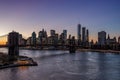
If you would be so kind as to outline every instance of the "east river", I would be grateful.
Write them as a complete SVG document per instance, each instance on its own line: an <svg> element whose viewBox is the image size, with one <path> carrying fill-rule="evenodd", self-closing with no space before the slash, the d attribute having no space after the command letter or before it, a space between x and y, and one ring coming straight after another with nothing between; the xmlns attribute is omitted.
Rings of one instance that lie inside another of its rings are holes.
<svg viewBox="0 0 120 80"><path fill-rule="evenodd" d="M91 52L80 52L78 51L74 54L69 54L69 52L67 51L62 51L58 50L54 51L50 50L51 51L45 50L20 50L20 55L29 56L27 57L32 57L38 64L38 66L20 67L11 68L1 69L0 72L0 80L120 80L120 54L107 53ZM7 49L5 48L0 48L0 52L4 52L7 53Z"/></svg>

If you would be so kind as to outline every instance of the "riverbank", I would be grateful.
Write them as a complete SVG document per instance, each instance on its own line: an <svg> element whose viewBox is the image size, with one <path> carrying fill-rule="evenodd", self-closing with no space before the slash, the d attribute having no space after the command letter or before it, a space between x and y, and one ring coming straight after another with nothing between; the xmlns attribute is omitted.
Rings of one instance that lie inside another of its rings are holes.
<svg viewBox="0 0 120 80"><path fill-rule="evenodd" d="M16 61L10 62L9 61L9 56L7 54L1 53L0 53L0 69L9 68L14 67L27 66L37 66L38 65L37 62L36 62L31 58L24 56L18 56Z"/></svg>
<svg viewBox="0 0 120 80"><path fill-rule="evenodd" d="M109 53L113 53L120 54L120 51L112 50L106 50L94 49L78 49L75 51L82 51L86 52L84 51L89 52L98 52ZM67 49L51 49L47 48L43 49L39 48L30 48L32 47L26 48L25 47L20 49L29 50L69 50Z"/></svg>
<svg viewBox="0 0 120 80"><path fill-rule="evenodd" d="M34 64L11 64L0 66L0 69L10 68L14 67L27 66L37 66L37 63L32 63Z"/></svg>
<svg viewBox="0 0 120 80"><path fill-rule="evenodd" d="M107 53L111 53L120 54L120 51L112 50L104 50L92 49L79 49L76 51L80 51L89 52L98 52Z"/></svg>

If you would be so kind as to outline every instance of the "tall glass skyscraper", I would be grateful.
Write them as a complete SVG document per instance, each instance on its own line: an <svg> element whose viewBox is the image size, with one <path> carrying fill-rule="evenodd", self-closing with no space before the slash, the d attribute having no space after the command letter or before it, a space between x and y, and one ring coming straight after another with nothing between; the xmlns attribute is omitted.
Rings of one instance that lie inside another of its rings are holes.
<svg viewBox="0 0 120 80"><path fill-rule="evenodd" d="M31 42L33 46L36 46L36 33L34 31L32 34L32 42Z"/></svg>
<svg viewBox="0 0 120 80"><path fill-rule="evenodd" d="M86 33L86 41L89 42L89 30L87 28Z"/></svg>
<svg viewBox="0 0 120 80"><path fill-rule="evenodd" d="M81 24L78 24L77 32L78 30L77 34L78 40L81 40Z"/></svg>
<svg viewBox="0 0 120 80"><path fill-rule="evenodd" d="M86 42L86 28L84 27L82 27L82 42Z"/></svg>
<svg viewBox="0 0 120 80"><path fill-rule="evenodd" d="M63 30L64 40L67 40L67 30Z"/></svg>

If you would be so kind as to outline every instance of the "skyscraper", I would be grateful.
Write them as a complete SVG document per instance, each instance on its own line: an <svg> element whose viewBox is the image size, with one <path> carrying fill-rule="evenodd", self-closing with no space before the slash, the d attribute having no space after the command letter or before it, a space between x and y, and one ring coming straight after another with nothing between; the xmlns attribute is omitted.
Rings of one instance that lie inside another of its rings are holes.
<svg viewBox="0 0 120 80"><path fill-rule="evenodd" d="M55 30L50 30L50 32L51 36L55 36Z"/></svg>
<svg viewBox="0 0 120 80"><path fill-rule="evenodd" d="M81 24L78 24L77 32L78 30L77 35L78 38L77 39L81 41Z"/></svg>
<svg viewBox="0 0 120 80"><path fill-rule="evenodd" d="M82 42L86 42L86 28L84 26L82 29Z"/></svg>
<svg viewBox="0 0 120 80"><path fill-rule="evenodd" d="M89 42L89 30L87 28L86 33L86 41Z"/></svg>
<svg viewBox="0 0 120 80"><path fill-rule="evenodd" d="M63 30L63 34L65 42L67 39L67 30Z"/></svg>
<svg viewBox="0 0 120 80"><path fill-rule="evenodd" d="M98 44L101 45L105 45L106 43L106 32L104 31L100 31L102 32L98 32Z"/></svg>
<svg viewBox="0 0 120 80"><path fill-rule="evenodd" d="M33 42L31 42L33 46L36 46L36 33L34 31L32 34L32 38L31 41Z"/></svg>
<svg viewBox="0 0 120 80"><path fill-rule="evenodd" d="M44 29L41 31L39 31L38 36L38 43L39 45L43 44L47 44L47 33Z"/></svg>

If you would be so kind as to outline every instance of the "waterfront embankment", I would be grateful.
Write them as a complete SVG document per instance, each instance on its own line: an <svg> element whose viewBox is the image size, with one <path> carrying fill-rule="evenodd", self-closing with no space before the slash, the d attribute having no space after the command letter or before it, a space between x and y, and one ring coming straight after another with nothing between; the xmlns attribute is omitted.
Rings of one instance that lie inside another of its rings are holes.
<svg viewBox="0 0 120 80"><path fill-rule="evenodd" d="M77 51L90 52L98 52L107 53L111 53L120 54L120 51L112 50L106 50L94 49L77 49Z"/></svg>
<svg viewBox="0 0 120 80"><path fill-rule="evenodd" d="M109 53L113 53L120 54L120 51L114 50L108 50L96 49L85 49L81 48L83 49L76 49L76 51L91 52L96 52ZM44 48L46 49L37 48L33 47L35 48L27 47L23 47L20 49L29 50L69 50L67 48L65 49L54 49Z"/></svg>
<svg viewBox="0 0 120 80"><path fill-rule="evenodd" d="M24 56L19 56L16 58L18 59L12 62L9 61L9 56L8 55L4 53L0 53L0 69L9 68L14 67L27 66L37 66L38 65L37 62L36 62L31 58Z"/></svg>

